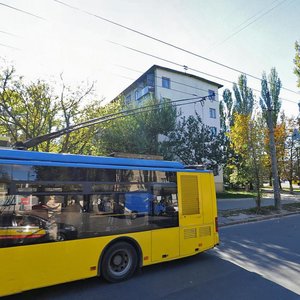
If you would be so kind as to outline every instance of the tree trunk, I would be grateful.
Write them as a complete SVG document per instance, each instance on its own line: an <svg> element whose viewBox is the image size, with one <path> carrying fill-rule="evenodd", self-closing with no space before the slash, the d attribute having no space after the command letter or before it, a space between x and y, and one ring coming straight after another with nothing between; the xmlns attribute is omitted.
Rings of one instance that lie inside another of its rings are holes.
<svg viewBox="0 0 300 300"><path fill-rule="evenodd" d="M281 210L281 198L279 186L278 170L277 165L276 148L275 144L274 131L272 119L272 110L269 106L267 111L268 121L269 132L270 144L271 160L272 170L273 180L274 194L274 198L275 206L276 210Z"/></svg>
<svg viewBox="0 0 300 300"><path fill-rule="evenodd" d="M290 194L293 194L293 189L292 180L291 179L287 181L289 181L289 188Z"/></svg>
<svg viewBox="0 0 300 300"><path fill-rule="evenodd" d="M281 191L283 190L282 187L280 176L278 174L278 179L279 187Z"/></svg>

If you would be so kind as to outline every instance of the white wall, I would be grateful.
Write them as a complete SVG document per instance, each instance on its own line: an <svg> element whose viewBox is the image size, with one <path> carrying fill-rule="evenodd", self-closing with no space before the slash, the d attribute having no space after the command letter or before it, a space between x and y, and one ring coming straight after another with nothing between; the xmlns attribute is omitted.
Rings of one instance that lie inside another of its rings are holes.
<svg viewBox="0 0 300 300"><path fill-rule="evenodd" d="M189 117L190 115L195 116L197 111L205 125L216 128L218 133L220 129L219 103L218 96L218 85L199 79L192 77L187 74L181 74L156 67L154 76L155 82L155 97L158 99L167 98L173 101L183 99L187 99L199 97L204 97L209 95L209 90L215 91L215 100L210 100L207 98L201 106L200 102L177 107L178 110L181 110L181 116ZM220 169L219 175L215 177L216 189L219 191L223 189L223 173ZM170 89L162 87L162 77L170 78ZM210 107L216 110L216 118L210 118ZM135 102L135 89L130 92L131 96L131 101ZM187 100L177 103L192 102Z"/></svg>
<svg viewBox="0 0 300 300"><path fill-rule="evenodd" d="M187 117L191 115L195 115L196 111L199 114L204 124L216 127L219 132L220 128L219 108L218 93L218 86L195 78L161 69L156 69L155 79L156 87L156 94L155 96L159 99L164 98L168 98L172 100L177 100L187 98L193 98L199 96L203 97L208 95L208 90L213 90L215 93L215 99L217 99L213 101L206 99L203 106L199 103L182 106L178 108L182 111L182 115ZM170 90L162 87L162 77L170 78L171 82ZM209 112L209 108L214 108L216 111L216 119L210 118Z"/></svg>
<svg viewBox="0 0 300 300"><path fill-rule="evenodd" d="M157 99L168 98L172 100L172 101L181 99L192 98L199 96L203 97L208 95L208 90L213 90L215 93L215 100L209 100L208 98L204 101L203 106L199 103L186 105L178 107L181 111L183 116L187 117L191 115L199 114L204 124L211 127L216 127L218 133L220 129L219 102L218 97L218 86L214 84L181 74L172 72L162 69L157 68L155 76L155 95ZM223 172L221 168L218 176L215 176L216 189L220 192L223 188ZM164 88L162 86L162 77L170 78L170 89ZM216 118L211 118L209 108L212 108L216 110ZM184 103L184 101L178 103Z"/></svg>

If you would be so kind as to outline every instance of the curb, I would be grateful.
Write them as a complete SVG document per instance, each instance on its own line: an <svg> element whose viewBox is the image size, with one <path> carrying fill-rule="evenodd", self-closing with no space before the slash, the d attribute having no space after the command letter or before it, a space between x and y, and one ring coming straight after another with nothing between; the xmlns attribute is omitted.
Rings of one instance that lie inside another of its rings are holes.
<svg viewBox="0 0 300 300"><path fill-rule="evenodd" d="M256 217L242 220L234 221L227 223L219 224L218 226L219 228L233 225L249 223L254 222L267 220L279 218L288 216L300 214L300 211L296 211L298 212L292 212L288 213L278 214L263 216Z"/></svg>

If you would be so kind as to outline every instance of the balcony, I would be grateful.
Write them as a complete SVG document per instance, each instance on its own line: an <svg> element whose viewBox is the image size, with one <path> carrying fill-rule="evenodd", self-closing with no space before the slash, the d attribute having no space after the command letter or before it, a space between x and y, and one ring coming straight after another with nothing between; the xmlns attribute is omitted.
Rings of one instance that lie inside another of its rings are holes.
<svg viewBox="0 0 300 300"><path fill-rule="evenodd" d="M144 87L144 88L140 90L136 90L135 95L136 95L135 99L136 97L136 100L140 100L143 97L149 93L154 91L154 87L152 86L148 86Z"/></svg>

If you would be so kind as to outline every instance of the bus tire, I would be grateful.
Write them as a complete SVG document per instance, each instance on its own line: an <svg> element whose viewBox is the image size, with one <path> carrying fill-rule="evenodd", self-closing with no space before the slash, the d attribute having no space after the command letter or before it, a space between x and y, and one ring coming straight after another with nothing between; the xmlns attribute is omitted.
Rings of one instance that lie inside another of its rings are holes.
<svg viewBox="0 0 300 300"><path fill-rule="evenodd" d="M105 280L112 283L121 281L125 280L129 278L133 275L137 268L138 260L137 253L134 247L130 244L126 242L117 242L109 247L104 253L101 265L101 274Z"/></svg>

